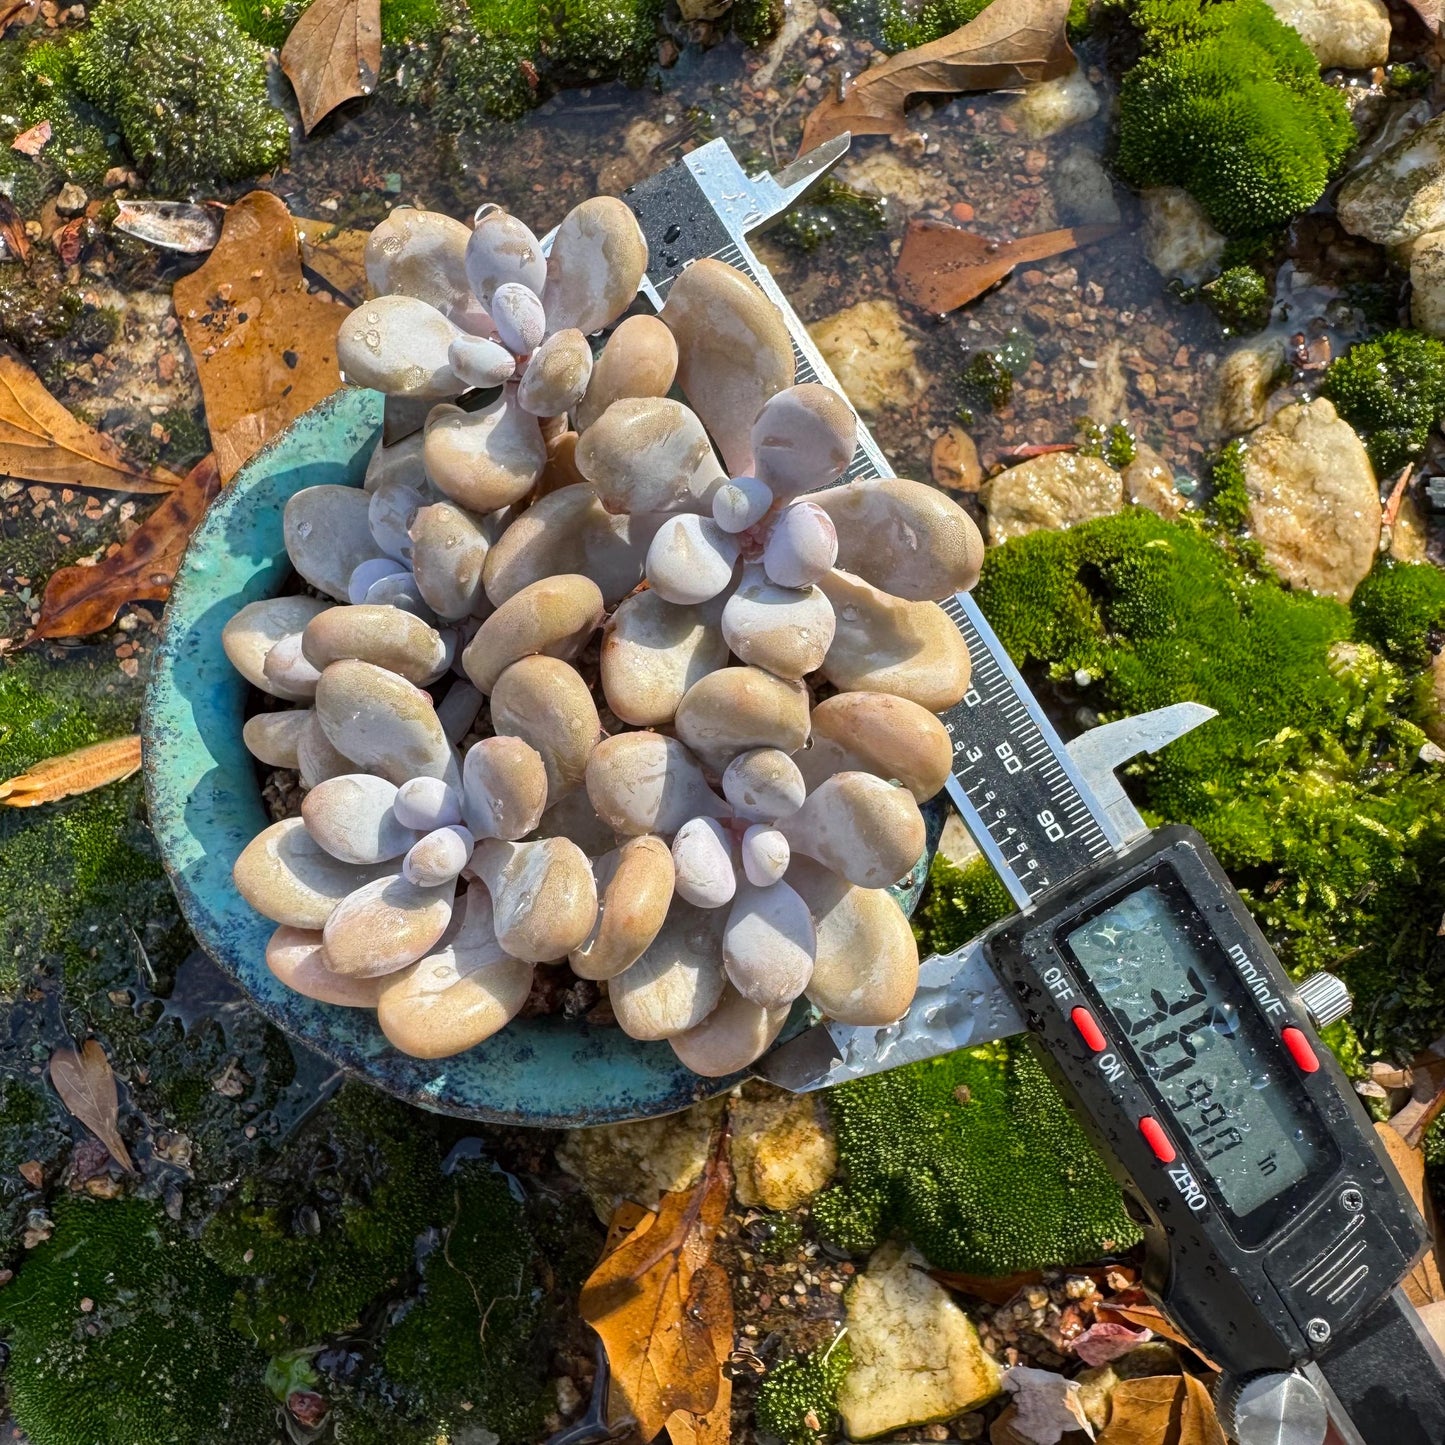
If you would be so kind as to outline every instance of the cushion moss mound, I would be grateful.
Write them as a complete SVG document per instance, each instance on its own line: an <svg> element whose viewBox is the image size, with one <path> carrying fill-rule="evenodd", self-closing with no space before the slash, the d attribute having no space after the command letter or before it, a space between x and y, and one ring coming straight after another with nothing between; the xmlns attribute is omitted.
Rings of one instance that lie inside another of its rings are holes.
<svg viewBox="0 0 1445 1445"><path fill-rule="evenodd" d="M1320 392L1333 402L1339 414L1360 433L1377 473L1384 479L1423 454L1431 430L1445 414L1445 342L1411 330L1395 330L1354 345L1332 362L1324 377Z"/></svg>
<svg viewBox="0 0 1445 1445"><path fill-rule="evenodd" d="M67 1196L56 1203L54 1235L27 1255L14 1281L0 1291L0 1329L11 1347L6 1379L11 1412L34 1445L206 1445L227 1440L256 1445L273 1437L274 1409L259 1385L265 1360L227 1322L228 1282L154 1204L135 1199L103 1202Z"/></svg>

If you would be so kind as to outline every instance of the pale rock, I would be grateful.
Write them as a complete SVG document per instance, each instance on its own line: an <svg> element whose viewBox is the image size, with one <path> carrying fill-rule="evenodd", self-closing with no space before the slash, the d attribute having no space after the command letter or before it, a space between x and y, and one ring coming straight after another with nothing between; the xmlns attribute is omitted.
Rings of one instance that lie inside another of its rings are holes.
<svg viewBox="0 0 1445 1445"><path fill-rule="evenodd" d="M713 519L722 530L730 534L743 532L762 519L773 505L774 499L770 490L754 476L738 476L722 482L713 495L711 507Z"/></svg>
<svg viewBox="0 0 1445 1445"><path fill-rule="evenodd" d="M581 331L571 328L553 332L532 354L519 383L518 402L523 409L540 417L564 415L579 403L586 391L593 363L590 345Z"/></svg>
<svg viewBox="0 0 1445 1445"><path fill-rule="evenodd" d="M489 306L498 286L509 283L521 285L540 295L546 279L546 258L536 237L524 223L494 203L480 207L466 246L464 258L465 275L474 294L483 306Z"/></svg>
<svg viewBox="0 0 1445 1445"><path fill-rule="evenodd" d="M823 664L823 674L838 690L883 692L904 697L933 712L944 712L961 700L969 687L970 665L967 645L956 625L937 604L896 598L845 572L834 570L819 584L833 605L836 622L835 637Z"/></svg>
<svg viewBox="0 0 1445 1445"><path fill-rule="evenodd" d="M489 552L483 574L488 599L497 607L530 583L558 573L582 573L596 582L608 607L616 605L642 579L644 558L653 533L641 519L608 513L590 486L579 484L545 495L514 520Z"/></svg>
<svg viewBox="0 0 1445 1445"><path fill-rule="evenodd" d="M337 750L326 736L312 708L306 711L306 721L297 734L297 765L303 789L311 789L330 778L356 772L359 766Z"/></svg>
<svg viewBox="0 0 1445 1445"><path fill-rule="evenodd" d="M311 715L310 709L293 709L258 713L246 720L243 726L243 741L248 751L262 763L269 767L292 769L298 768L298 746L300 735Z"/></svg>
<svg viewBox="0 0 1445 1445"><path fill-rule="evenodd" d="M266 659L274 647L286 638L299 636L311 620L328 609L331 604L306 596L269 597L245 605L230 618L222 629L221 642L227 659L246 680L261 690L289 701L310 701L315 691L314 685L291 688L268 677L265 670Z"/></svg>
<svg viewBox="0 0 1445 1445"><path fill-rule="evenodd" d="M1211 225L1202 207L1187 191L1177 187L1158 187L1144 190L1141 195L1144 218L1144 247L1148 259L1165 279L1177 279L1187 286L1197 286L1219 271L1227 239Z"/></svg>
<svg viewBox="0 0 1445 1445"><path fill-rule="evenodd" d="M414 513L435 499L435 494L424 478L419 484L397 479L385 481L369 493L368 524L376 549L385 554L387 559L403 564L403 569L411 566L413 544L408 531ZM358 583L357 574L353 573L348 585L348 598ZM366 584L367 588L386 573L376 571ZM374 564L363 563L359 571ZM393 565L390 572L401 570ZM382 559L375 559L378 567Z"/></svg>
<svg viewBox="0 0 1445 1445"><path fill-rule="evenodd" d="M729 476L752 472L752 426L766 400L793 383L795 361L791 340L781 313L746 275L721 260L705 258L684 269L672 285L661 315L678 344L678 383L720 449Z"/></svg>
<svg viewBox="0 0 1445 1445"><path fill-rule="evenodd" d="M350 577L360 563L379 556L379 549L371 536L368 514L369 496L359 488L323 483L296 491L286 502L283 513L283 531L286 550L293 566L311 586L337 600L347 600Z"/></svg>
<svg viewBox="0 0 1445 1445"><path fill-rule="evenodd" d="M1310 588L1346 603L1373 565L1380 540L1381 516L1378 485L1364 447L1350 425L1339 418L1329 400L1320 399L1287 405L1249 438L1244 450L1243 467L1250 531L1263 550L1266 561L1290 585Z"/></svg>
<svg viewBox="0 0 1445 1445"><path fill-rule="evenodd" d="M394 872L360 886L335 906L323 927L324 958L331 971L350 977L375 977L397 971L425 955L442 936L451 918L454 891L451 883L435 888L418 887Z"/></svg>
<svg viewBox="0 0 1445 1445"><path fill-rule="evenodd" d="M1265 421L1269 397L1288 372L1283 337L1267 336L1246 341L1227 354L1221 361L1215 374L1209 398L1203 410L1200 431L1202 436L1217 442L1241 435Z"/></svg>
<svg viewBox="0 0 1445 1445"><path fill-rule="evenodd" d="M360 563L354 570L349 578L346 599L350 604L359 605L365 602L367 595L373 586L385 580L406 578L409 574L407 568L391 557L376 557Z"/></svg>
<svg viewBox="0 0 1445 1445"><path fill-rule="evenodd" d="M697 760L680 741L651 732L641 731L618 734L602 740L593 750L586 769L587 794L598 816L619 835L630 836L653 833L669 836L694 816L728 817L728 805L709 788Z"/></svg>
<svg viewBox="0 0 1445 1445"><path fill-rule="evenodd" d="M444 659L445 646L439 633L413 614L395 607L364 604L332 607L314 617L301 636L301 647L307 661L319 674L334 662L349 659L360 660L420 684L435 676Z"/></svg>
<svg viewBox="0 0 1445 1445"><path fill-rule="evenodd" d="M335 858L350 864L378 864L402 856L417 840L417 833L395 815L396 785L370 774L347 774L325 780L309 791L302 802L302 816L310 836Z"/></svg>
<svg viewBox="0 0 1445 1445"><path fill-rule="evenodd" d="M592 485L605 507L613 513L694 511L725 480L701 421L690 408L668 397L628 397L614 402L579 438L575 459L579 471Z"/></svg>
<svg viewBox="0 0 1445 1445"><path fill-rule="evenodd" d="M233 881L242 898L259 913L277 923L310 930L321 929L335 906L359 886L387 872L387 864L367 868L343 863L327 852L310 836L301 817L292 817L268 826L242 850L233 867Z"/></svg>
<svg viewBox="0 0 1445 1445"><path fill-rule="evenodd" d="M842 477L853 457L857 433L857 417L840 394L818 383L806 383L786 388L769 398L758 413L751 429L753 473L777 498L786 500L813 489L830 485Z"/></svg>
<svg viewBox="0 0 1445 1445"><path fill-rule="evenodd" d="M462 825L449 825L434 830L418 840L407 852L402 863L402 876L409 882L418 886L438 886L454 881L469 863L475 844L474 836Z"/></svg>
<svg viewBox="0 0 1445 1445"><path fill-rule="evenodd" d="M837 565L896 596L911 600L941 600L974 587L983 563L984 544L975 524L962 507L936 489L901 477L865 478L820 493L814 501L833 521L837 539Z"/></svg>
<svg viewBox="0 0 1445 1445"><path fill-rule="evenodd" d="M873 416L888 408L906 409L920 400L930 384L915 355L917 342L905 323L898 305L891 299L878 298L857 303L809 326L809 332L849 400L865 415Z"/></svg>
<svg viewBox="0 0 1445 1445"><path fill-rule="evenodd" d="M554 801L583 782L589 757L601 737L601 726L596 707L586 683L572 666L556 658L534 655L513 662L499 677L491 692L492 723L497 735L520 737L541 755L546 771L549 799Z"/></svg>
<svg viewBox="0 0 1445 1445"><path fill-rule="evenodd" d="M597 980L614 978L634 963L652 942L664 924L673 898L676 875L671 852L663 839L649 835L632 838L595 861L594 869L599 899L597 920L587 939L568 955L573 970L579 977Z"/></svg>
<svg viewBox="0 0 1445 1445"><path fill-rule="evenodd" d="M729 649L717 622L717 607L687 607L668 602L651 588L624 599L605 627L601 652L601 682L608 706L619 719L634 726L651 727L670 723L686 691L703 676L728 664Z"/></svg>
<svg viewBox="0 0 1445 1445"><path fill-rule="evenodd" d="M413 433L389 446L378 440L369 460L363 483L363 490L369 494L388 482L397 481L416 487L423 487L426 483L422 449L423 438L420 432Z"/></svg>
<svg viewBox="0 0 1445 1445"><path fill-rule="evenodd" d="M1093 118L1099 112L1101 100L1081 68L1076 67L1066 74L1031 85L1007 110L1024 135L1035 140L1048 137Z"/></svg>
<svg viewBox="0 0 1445 1445"><path fill-rule="evenodd" d="M788 881L806 901L816 926L815 964L806 992L810 1001L829 1018L848 1026L882 1026L895 1022L907 1012L917 988L919 973L918 945L906 915L887 889L856 887L828 868L807 857L797 857L788 870Z"/></svg>
<svg viewBox="0 0 1445 1445"><path fill-rule="evenodd" d="M815 927L807 904L785 880L763 888L744 880L738 887L730 909L723 938L723 957L728 978L743 996L764 1009L782 1008L803 993L812 973L816 943Z"/></svg>
<svg viewBox="0 0 1445 1445"><path fill-rule="evenodd" d="M798 588L780 586L770 580L760 564L745 564L741 580L722 610L721 629L729 647L741 662L762 668L780 677L797 680L821 666L834 636L835 620L831 603L818 586Z"/></svg>
<svg viewBox="0 0 1445 1445"><path fill-rule="evenodd" d="M528 356L540 345L546 333L546 320L543 303L539 295L526 286L515 282L506 282L495 288L490 305L492 319L504 347L518 357Z"/></svg>
<svg viewBox="0 0 1445 1445"><path fill-rule="evenodd" d="M1415 327L1430 336L1445 337L1445 230L1423 234L1411 249L1409 268L1411 287L1411 320Z"/></svg>
<svg viewBox="0 0 1445 1445"><path fill-rule="evenodd" d="M484 600L483 570L490 547L489 537L471 513L449 502L435 502L418 510L411 521L412 563L416 588L427 605L442 619L455 622L474 614Z"/></svg>
<svg viewBox="0 0 1445 1445"><path fill-rule="evenodd" d="M953 756L953 739L935 713L906 698L878 692L852 691L838 693L813 708L811 746L798 754L796 763L809 789L815 789L831 775L845 771L864 771L905 786L920 804L936 795L951 775Z"/></svg>
<svg viewBox="0 0 1445 1445"><path fill-rule="evenodd" d="M1005 1371L1002 1383L1013 1398L1013 1430L1019 1437L1039 1445L1059 1445L1065 1436L1081 1431L1090 1436L1092 1432L1083 1402L1081 1385L1056 1371L1025 1366L1015 1366Z"/></svg>
<svg viewBox="0 0 1445 1445"><path fill-rule="evenodd" d="M390 395L428 399L441 399L457 396L466 386L452 370L447 356L452 342L463 333L445 314L423 301L401 295L379 296L362 304L342 321L336 340L337 361L346 380L352 385L372 388Z"/></svg>
<svg viewBox="0 0 1445 1445"><path fill-rule="evenodd" d="M1029 459L984 482L980 495L987 512L989 544L996 545L1038 530L1060 530L1122 511L1125 502L1121 474L1101 458L1058 451Z"/></svg>
<svg viewBox="0 0 1445 1445"><path fill-rule="evenodd" d="M409 829L427 832L462 821L461 795L438 778L422 777L408 780L397 789L392 805L397 821Z"/></svg>
<svg viewBox="0 0 1445 1445"><path fill-rule="evenodd" d="M357 660L344 660L331 663L322 674L315 702L315 717L331 746L364 770L374 771L398 784L420 775L438 777L451 782L459 769L428 695L403 678L373 664Z"/></svg>
<svg viewBox="0 0 1445 1445"><path fill-rule="evenodd" d="M430 625L439 620L422 597L413 574L409 572L400 572L387 575L371 585L358 605L390 606L411 613Z"/></svg>
<svg viewBox="0 0 1445 1445"><path fill-rule="evenodd" d="M520 500L530 492L546 465L546 449L536 418L516 404L516 387L509 384L493 402L472 413L447 404L434 408L427 419L423 454L428 478L439 491L469 511L486 515Z"/></svg>
<svg viewBox="0 0 1445 1445"><path fill-rule="evenodd" d="M468 387L486 389L500 385L513 378L516 368L516 360L512 353L499 342L488 338L464 335L453 339L448 350L448 362L453 373Z"/></svg>
<svg viewBox="0 0 1445 1445"><path fill-rule="evenodd" d="M763 570L770 581L783 588L804 589L811 587L836 564L838 553L838 540L835 526L827 511L813 501L796 501L783 510L769 532L762 559Z"/></svg>
<svg viewBox="0 0 1445 1445"><path fill-rule="evenodd" d="M775 748L756 748L740 754L728 763L721 780L723 792L739 817L757 822L772 823L796 811L803 803L806 792L805 780L797 762L785 752Z"/></svg>
<svg viewBox="0 0 1445 1445"><path fill-rule="evenodd" d="M714 817L703 816L690 819L679 828L673 840L671 851L674 868L674 885L677 896L693 906L706 909L719 908L733 898L737 888L730 838Z"/></svg>
<svg viewBox="0 0 1445 1445"><path fill-rule="evenodd" d="M1096 153L1085 146L1073 146L1052 170L1050 185L1061 222L1072 225L1117 224L1123 219L1112 181Z"/></svg>
<svg viewBox="0 0 1445 1445"><path fill-rule="evenodd" d="M806 687L800 682L779 678L756 667L725 667L703 677L689 689L679 705L673 724L678 738L716 775L739 753L758 747L775 747L787 753L797 752L809 736L809 699Z"/></svg>
<svg viewBox="0 0 1445 1445"><path fill-rule="evenodd" d="M1337 195L1336 212L1341 225L1352 234L1388 247L1404 247L1427 233L1445 229L1445 115L1437 115L1346 178Z"/></svg>
<svg viewBox="0 0 1445 1445"><path fill-rule="evenodd" d="M857 1277L846 1298L848 1333L852 1361L839 1393L838 1406L850 1439L865 1440L903 1428L955 1417L992 1399L1001 1391L1001 1370L980 1344L975 1327L945 1289L927 1274L927 1263L913 1248L891 1241L874 1252L864 1273Z"/></svg>
<svg viewBox="0 0 1445 1445"><path fill-rule="evenodd" d="M503 1028L521 1010L530 992L534 970L531 964L508 956L496 939L491 902L484 887L473 883L455 905L452 918L436 949L407 969L382 978L377 1020L389 1042L406 1054L425 1059L447 1058L470 1049Z"/></svg>
<svg viewBox="0 0 1445 1445"><path fill-rule="evenodd" d="M594 365L585 396L576 408L578 429L584 432L594 424L614 402L624 398L664 397L672 386L677 370L677 345L668 327L656 316L640 314L626 317L611 334Z"/></svg>
<svg viewBox="0 0 1445 1445"><path fill-rule="evenodd" d="M668 517L657 530L648 549L645 567L648 582L665 600L682 606L705 602L717 596L729 585L739 554L739 543L710 519L689 513Z"/></svg>
<svg viewBox="0 0 1445 1445"><path fill-rule="evenodd" d="M521 738L506 735L480 739L468 749L463 763L461 805L463 818L475 837L518 841L534 831L542 818L548 798L546 766L540 753Z"/></svg>
<svg viewBox="0 0 1445 1445"><path fill-rule="evenodd" d="M491 693L502 673L519 659L535 654L570 661L580 654L603 619L605 605L596 584L581 574L561 574L530 584L508 598L482 624L463 653L462 665L471 681L482 693Z"/></svg>
<svg viewBox="0 0 1445 1445"><path fill-rule="evenodd" d="M567 838L552 838L529 842L511 842L489 838L478 844L471 863L472 872L485 884L493 903L497 941L509 955L534 963L564 958L587 939L597 918L597 891L590 863L577 845Z"/></svg>
<svg viewBox="0 0 1445 1445"><path fill-rule="evenodd" d="M398 206L370 231L363 257L368 284L378 296L399 295L415 298L447 314L465 307L470 298L464 259L471 233L465 224L443 213Z"/></svg>
<svg viewBox="0 0 1445 1445"><path fill-rule="evenodd" d="M728 917L722 909L699 909L676 898L657 937L630 967L609 981L608 997L620 1028L632 1038L646 1040L670 1038L694 1028L708 1016L721 999L725 980L722 963L722 934Z"/></svg>
<svg viewBox="0 0 1445 1445"><path fill-rule="evenodd" d="M1160 454L1145 443L1137 443L1134 457L1122 470L1125 495L1129 502L1146 508L1167 520L1173 520L1188 507L1188 499L1175 487L1173 470Z"/></svg>
<svg viewBox="0 0 1445 1445"><path fill-rule="evenodd" d="M629 308L646 273L649 248L635 217L623 200L597 195L575 206L564 218L555 235L549 255L543 299L550 331L574 328L589 336L617 320Z"/></svg>
<svg viewBox="0 0 1445 1445"><path fill-rule="evenodd" d="M899 151L891 147L878 147L861 154L855 151L844 158L836 173L845 184L854 189L889 202L893 211L905 215L932 208L945 209L952 197L949 180L939 167L928 163L910 164Z"/></svg>
<svg viewBox="0 0 1445 1445"><path fill-rule="evenodd" d="M800 809L778 823L794 852L806 854L861 888L885 888L906 875L922 855L926 841L925 825L912 794L866 772L843 772L825 780L805 801Z"/></svg>
<svg viewBox="0 0 1445 1445"><path fill-rule="evenodd" d="M1429 538L1429 524L1425 513L1415 495L1407 489L1400 498L1394 521L1388 532L1388 551L1391 558L1398 563L1418 563L1426 561Z"/></svg>
<svg viewBox="0 0 1445 1445"><path fill-rule="evenodd" d="M741 863L747 881L758 887L767 887L779 881L787 872L791 857L789 845L784 834L774 826L759 823L750 825L745 831L740 846Z"/></svg>
<svg viewBox="0 0 1445 1445"><path fill-rule="evenodd" d="M725 987L720 1001L702 1022L668 1040L680 1062L692 1072L704 1077L722 1077L742 1070L763 1054L778 1037L789 1016L790 1008L764 1009L746 999L729 983Z"/></svg>
<svg viewBox="0 0 1445 1445"><path fill-rule="evenodd" d="M1276 15L1299 33L1323 69L1337 68L1364 69L1385 64L1389 58L1391 31L1390 14L1382 0L1266 0Z"/></svg>
<svg viewBox="0 0 1445 1445"><path fill-rule="evenodd" d="M331 971L324 962L323 935L319 929L303 929L281 924L273 933L266 946L265 961L272 974L293 991L321 1002L347 1007L375 1008L383 986L381 979L347 977Z"/></svg>
<svg viewBox="0 0 1445 1445"><path fill-rule="evenodd" d="M748 1082L734 1100L730 1113L730 1158L735 1178L735 1195L740 1206L786 1212L798 1208L822 1190L835 1175L838 1159L835 1138L826 1112L816 1095L788 1093L759 1082Z"/></svg>

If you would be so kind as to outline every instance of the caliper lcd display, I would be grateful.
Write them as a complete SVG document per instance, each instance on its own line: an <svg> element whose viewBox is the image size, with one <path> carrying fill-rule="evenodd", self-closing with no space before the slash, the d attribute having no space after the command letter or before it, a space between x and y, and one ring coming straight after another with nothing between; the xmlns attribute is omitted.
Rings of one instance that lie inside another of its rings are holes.
<svg viewBox="0 0 1445 1445"><path fill-rule="evenodd" d="M1065 942L1087 986L1124 1040L1147 1086L1166 1106L1170 1131L1184 1145L1200 1178L1238 1222L1335 1164L1336 1152L1278 1037L1278 1025L1265 1015L1270 1002L1256 997L1206 925L1204 917L1172 869L1161 867L1129 892L1105 904L1066 934Z"/></svg>

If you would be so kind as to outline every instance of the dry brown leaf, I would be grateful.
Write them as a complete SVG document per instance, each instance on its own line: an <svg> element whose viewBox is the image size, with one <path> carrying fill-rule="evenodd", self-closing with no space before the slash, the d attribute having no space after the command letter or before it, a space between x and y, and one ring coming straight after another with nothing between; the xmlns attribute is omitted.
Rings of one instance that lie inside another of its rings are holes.
<svg viewBox="0 0 1445 1445"><path fill-rule="evenodd" d="M282 200L269 193L255 190L228 210L219 242L199 270L175 282L173 296L185 338L197 366L213 446L224 485L241 465L295 418L341 386L335 340L348 307L308 294L302 274L294 223Z"/></svg>
<svg viewBox="0 0 1445 1445"><path fill-rule="evenodd" d="M895 269L895 278L904 300L940 316L975 298L1006 277L1018 265L1043 259L1103 239L1121 229L1113 224L1068 228L1022 237L1012 241L996 242L945 222L918 220L910 222Z"/></svg>
<svg viewBox="0 0 1445 1445"><path fill-rule="evenodd" d="M1425 1219L1433 1241L1432 1247L1401 1282L1407 1296L1416 1307L1435 1301L1445 1300L1445 1287L1439 1267L1440 1223L1425 1181L1425 1165L1422 1150L1408 1144L1389 1123L1376 1123L1375 1129L1417 1208Z"/></svg>
<svg viewBox="0 0 1445 1445"><path fill-rule="evenodd" d="M1402 1080L1402 1086L1410 1088L1410 1097L1389 1120L1391 1128L1412 1148L1420 1147L1426 1132L1445 1106L1445 1057L1433 1046L1412 1061Z"/></svg>
<svg viewBox="0 0 1445 1445"><path fill-rule="evenodd" d="M731 1434L732 1380L720 1369L717 1398L711 1408L700 1414L677 1410L668 1416L666 1427L672 1445L729 1445ZM734 1323L730 1283L721 1265L711 1262L706 1268L711 1292L723 1291L722 1299L705 1302L701 1311L711 1324L714 1351L720 1363L731 1354L734 1340Z"/></svg>
<svg viewBox="0 0 1445 1445"><path fill-rule="evenodd" d="M11 149L32 157L38 156L52 138L52 124L48 119L41 122L19 133L11 142ZM8 17L0 15L0 32L8 23Z"/></svg>
<svg viewBox="0 0 1445 1445"><path fill-rule="evenodd" d="M139 493L164 493L181 480L174 474L158 466L145 473L129 464L113 440L76 420L47 390L29 367L12 353L0 352L0 474L34 481Z"/></svg>
<svg viewBox="0 0 1445 1445"><path fill-rule="evenodd" d="M1162 1311L1147 1301L1140 1290L1138 1302L1122 1303L1117 1300L1097 1306L1095 1317L1100 1322L1126 1323L1141 1328L1148 1328L1158 1335L1190 1350L1209 1368L1216 1369L1216 1365L1195 1346Z"/></svg>
<svg viewBox="0 0 1445 1445"><path fill-rule="evenodd" d="M370 233L357 229L339 229L330 221L299 217L294 218L301 250L302 264L351 305L358 305L369 296L363 255Z"/></svg>
<svg viewBox="0 0 1445 1445"><path fill-rule="evenodd" d="M1109 1423L1098 1436L1097 1445L1228 1445L1218 1420L1208 1388L1192 1375L1166 1375L1127 1380L1118 1385L1111 1396Z"/></svg>
<svg viewBox="0 0 1445 1445"><path fill-rule="evenodd" d="M643 1442L654 1439L676 1411L706 1417L717 1408L722 1385L721 1360L731 1348L733 1326L730 1288L725 1272L711 1258L712 1245L730 1198L732 1183L725 1127L698 1183L688 1190L663 1195L655 1215L636 1226L598 1265L580 1293L579 1311L603 1341L611 1368L613 1399L634 1416Z"/></svg>
<svg viewBox="0 0 1445 1445"><path fill-rule="evenodd" d="M31 249L30 242L25 230L24 220L12 200L0 194L0 238L3 238L5 249L23 263L28 259Z"/></svg>
<svg viewBox="0 0 1445 1445"><path fill-rule="evenodd" d="M30 808L90 791L132 775L141 766L141 747L139 735L133 735L88 745L69 753L37 762L21 774L0 782L0 801L9 807Z"/></svg>
<svg viewBox="0 0 1445 1445"><path fill-rule="evenodd" d="M63 1048L53 1052L49 1064L51 1081L68 1111L103 1144L114 1160L129 1172L137 1172L117 1128L118 1110L117 1092L112 1068L100 1043L93 1038L87 1040L81 1049Z"/></svg>
<svg viewBox="0 0 1445 1445"><path fill-rule="evenodd" d="M359 95L369 95L375 86L381 62L380 0L314 0L292 29L280 53L281 66L295 90L306 134L338 105Z"/></svg>
<svg viewBox="0 0 1445 1445"><path fill-rule="evenodd" d="M890 134L903 126L907 98L918 93L946 94L1014 87L1066 73L1075 63L1064 33L1070 0L1008 0L990 5L965 26L927 45L900 53L850 82L840 97L827 97L816 105L805 121L800 154L846 131L855 135Z"/></svg>
<svg viewBox="0 0 1445 1445"><path fill-rule="evenodd" d="M122 605L139 601L165 600L189 538L221 486L214 455L207 455L151 513L141 526L117 551L94 565L62 567L47 582L34 636L40 639L89 635L110 625Z"/></svg>

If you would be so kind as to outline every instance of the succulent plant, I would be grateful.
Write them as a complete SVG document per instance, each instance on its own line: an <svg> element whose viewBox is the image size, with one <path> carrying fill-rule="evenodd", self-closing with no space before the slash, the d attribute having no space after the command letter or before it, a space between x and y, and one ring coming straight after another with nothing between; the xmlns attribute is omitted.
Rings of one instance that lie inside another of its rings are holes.
<svg viewBox="0 0 1445 1445"><path fill-rule="evenodd" d="M818 383L794 384L794 350L779 312L746 276L715 260L696 261L675 280L661 315L628 315L647 265L646 241L624 203L598 196L569 212L547 253L517 217L483 206L472 229L446 216L399 208L374 231L366 252L373 299L343 322L337 351L347 381L434 403L421 432L373 454L363 489L318 484L295 493L284 510L287 552L315 596L280 596L243 607L224 630L227 656L256 688L299 707L252 716L244 740L262 764L300 770L302 813L270 825L242 852L233 874L242 896L278 925L266 961L288 986L333 1004L374 1008L390 1042L417 1057L447 1058L502 1029L526 1003L537 968L567 962L579 977L604 982L615 1021L633 1038L669 1041L684 1065L705 1076L733 1073L770 1046L800 995L842 1023L882 1026L906 1012L918 979L917 944L889 889L925 849L921 804L941 788L951 765L951 739L938 718L969 686L968 650L937 601L976 581L983 546L969 517L939 492L900 478L839 483L856 450L856 418L842 397Z"/></svg>

